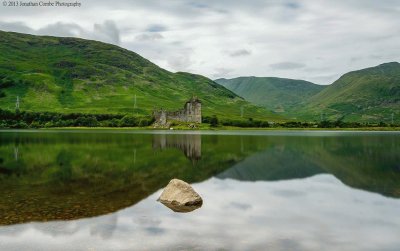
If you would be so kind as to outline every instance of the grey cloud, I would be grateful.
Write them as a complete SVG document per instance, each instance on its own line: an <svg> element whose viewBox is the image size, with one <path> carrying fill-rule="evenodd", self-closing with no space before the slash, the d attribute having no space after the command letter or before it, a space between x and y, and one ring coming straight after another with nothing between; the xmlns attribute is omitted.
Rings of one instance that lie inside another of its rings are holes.
<svg viewBox="0 0 400 251"><path fill-rule="evenodd" d="M362 57L356 56L352 57L351 56L350 61L353 62L358 61L362 59Z"/></svg>
<svg viewBox="0 0 400 251"><path fill-rule="evenodd" d="M231 68L219 67L215 69L214 68L214 73L212 75L212 79L222 78L228 75L235 70Z"/></svg>
<svg viewBox="0 0 400 251"><path fill-rule="evenodd" d="M209 6L203 3L197 2L190 2L189 5L196 8L201 8L201 9L205 8L209 8Z"/></svg>
<svg viewBox="0 0 400 251"><path fill-rule="evenodd" d="M103 239L110 239L114 233L117 228L117 223L118 219L116 215L112 216L99 220L99 224L90 226L90 232L91 236L98 236L102 238Z"/></svg>
<svg viewBox="0 0 400 251"><path fill-rule="evenodd" d="M250 204L237 202L234 201L230 203L230 206L244 211L252 208L252 206Z"/></svg>
<svg viewBox="0 0 400 251"><path fill-rule="evenodd" d="M296 9L300 8L300 3L294 2L289 2L285 3L285 6L290 9Z"/></svg>
<svg viewBox="0 0 400 251"><path fill-rule="evenodd" d="M187 55L179 55L181 56L176 56L169 59L168 61L168 65L173 69L177 71L182 70L183 70L187 69L190 64L191 66L190 59Z"/></svg>
<svg viewBox="0 0 400 251"><path fill-rule="evenodd" d="M68 23L56 22L58 23L48 25L36 31L35 33L41 35L64 36L62 37L69 36L78 36L82 34L83 30L79 25L72 23Z"/></svg>
<svg viewBox="0 0 400 251"><path fill-rule="evenodd" d="M282 62L280 63L270 64L270 68L276 70L291 70L296 69L303 68L307 65L301 63L289 62Z"/></svg>
<svg viewBox="0 0 400 251"><path fill-rule="evenodd" d="M34 30L26 25L25 23L21 22L4 22L0 21L0 30L17 32L24 33L32 33Z"/></svg>
<svg viewBox="0 0 400 251"><path fill-rule="evenodd" d="M329 72L330 69L331 71L330 67L324 66L319 66L317 67L312 67L302 68L302 70L308 73L314 73Z"/></svg>
<svg viewBox="0 0 400 251"><path fill-rule="evenodd" d="M24 22L0 22L0 30L19 32L24 33L28 33L37 35L41 35L64 36L82 36L83 30L79 25L72 23L65 23L59 22L52 24L50 24L36 30L30 27Z"/></svg>
<svg viewBox="0 0 400 251"><path fill-rule="evenodd" d="M251 54L251 51L245 49L242 49L234 51L229 54L231 57L246 56Z"/></svg>
<svg viewBox="0 0 400 251"><path fill-rule="evenodd" d="M28 33L38 35L47 35L65 37L80 37L88 39L93 39L105 42L116 44L120 44L120 33L114 21L107 20L101 24L94 24L93 30L87 30L83 28L79 25L75 23L68 23L58 22L47 25L38 29L34 29L29 27L26 23L22 22L4 22L0 21L0 30Z"/></svg>
<svg viewBox="0 0 400 251"><path fill-rule="evenodd" d="M303 251L308 250L307 248L303 248L299 241L290 239L279 239L281 240L277 240L275 246L281 247L282 250L292 250Z"/></svg>
<svg viewBox="0 0 400 251"><path fill-rule="evenodd" d="M144 228L144 230L153 235L159 235L164 233L167 231L163 228L155 227L146 227L148 228Z"/></svg>
<svg viewBox="0 0 400 251"><path fill-rule="evenodd" d="M36 224L32 225L33 228L49 235L54 236L52 237L63 236L68 235L76 233L80 229L76 226L70 227L62 227L58 226L53 222L48 222L50 223L46 226L41 225L43 224ZM22 229L19 230L22 231Z"/></svg>
<svg viewBox="0 0 400 251"><path fill-rule="evenodd" d="M141 34L136 36L136 40L141 41L152 41L161 39L165 38L159 33L143 33L145 34Z"/></svg>
<svg viewBox="0 0 400 251"><path fill-rule="evenodd" d="M368 57L371 59L381 59L384 57L381 55L373 54Z"/></svg>
<svg viewBox="0 0 400 251"><path fill-rule="evenodd" d="M120 42L120 35L119 30L116 25L114 21L110 20L106 20L103 24L94 24L94 31L97 37L103 38L101 40L110 42L115 44L119 44Z"/></svg>
<svg viewBox="0 0 400 251"><path fill-rule="evenodd" d="M146 30L148 32L159 32L166 31L167 29L167 27L163 25L159 24L153 24L149 26L148 27Z"/></svg>

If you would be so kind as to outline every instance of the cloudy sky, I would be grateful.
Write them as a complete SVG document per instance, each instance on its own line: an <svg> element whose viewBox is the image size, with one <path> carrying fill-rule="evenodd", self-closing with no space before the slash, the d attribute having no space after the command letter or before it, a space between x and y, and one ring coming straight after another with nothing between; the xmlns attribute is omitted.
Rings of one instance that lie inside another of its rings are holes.
<svg viewBox="0 0 400 251"><path fill-rule="evenodd" d="M82 2L82 7L11 7L0 5L0 30L59 36L72 36L93 39L115 44L138 53L162 67L172 71L185 71L201 74L213 79L222 77L229 78L241 76L275 76L308 80L320 84L330 84L341 75L349 71L393 61L400 61L400 1L396 0L253 0L249 1L237 0L179 0L159 1L145 0L141 1L123 0L77 0Z"/></svg>

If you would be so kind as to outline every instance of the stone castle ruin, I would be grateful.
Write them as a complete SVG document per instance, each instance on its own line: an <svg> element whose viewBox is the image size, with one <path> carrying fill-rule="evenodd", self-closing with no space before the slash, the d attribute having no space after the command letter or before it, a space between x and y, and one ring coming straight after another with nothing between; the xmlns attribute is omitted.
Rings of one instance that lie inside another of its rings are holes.
<svg viewBox="0 0 400 251"><path fill-rule="evenodd" d="M193 123L200 124L202 120L201 113L201 101L197 97L193 97L188 101L186 102L183 109L177 111L171 112L162 109L152 112L155 119L155 125L162 126L168 126L171 121L175 121Z"/></svg>

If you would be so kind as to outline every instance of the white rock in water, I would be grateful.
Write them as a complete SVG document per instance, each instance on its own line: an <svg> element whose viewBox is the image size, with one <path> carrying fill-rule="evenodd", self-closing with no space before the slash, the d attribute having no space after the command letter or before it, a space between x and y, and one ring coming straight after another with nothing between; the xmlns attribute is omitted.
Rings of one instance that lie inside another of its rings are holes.
<svg viewBox="0 0 400 251"><path fill-rule="evenodd" d="M169 183L165 188L158 200L163 204L172 210L176 212L189 212L201 207L203 202L203 201L199 194L187 183L181 180L177 179L172 179Z"/></svg>

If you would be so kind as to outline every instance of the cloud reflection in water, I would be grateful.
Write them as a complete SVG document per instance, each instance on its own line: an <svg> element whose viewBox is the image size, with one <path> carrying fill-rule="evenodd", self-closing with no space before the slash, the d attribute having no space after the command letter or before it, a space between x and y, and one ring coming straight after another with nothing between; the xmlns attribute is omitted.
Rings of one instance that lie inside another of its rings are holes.
<svg viewBox="0 0 400 251"><path fill-rule="evenodd" d="M0 250L91 250L173 250L180 249L213 250L219 249L236 250L396 250L400 244L400 217L398 213L400 206L400 200L385 197L377 194L350 188L344 185L332 175L322 174L308 178L271 182L260 181L249 182L212 178L204 182L192 185L204 198L203 208L188 214L176 214L156 201L161 190L135 205L115 213L98 217L72 221L63 221L43 223L32 223L0 227Z"/></svg>

